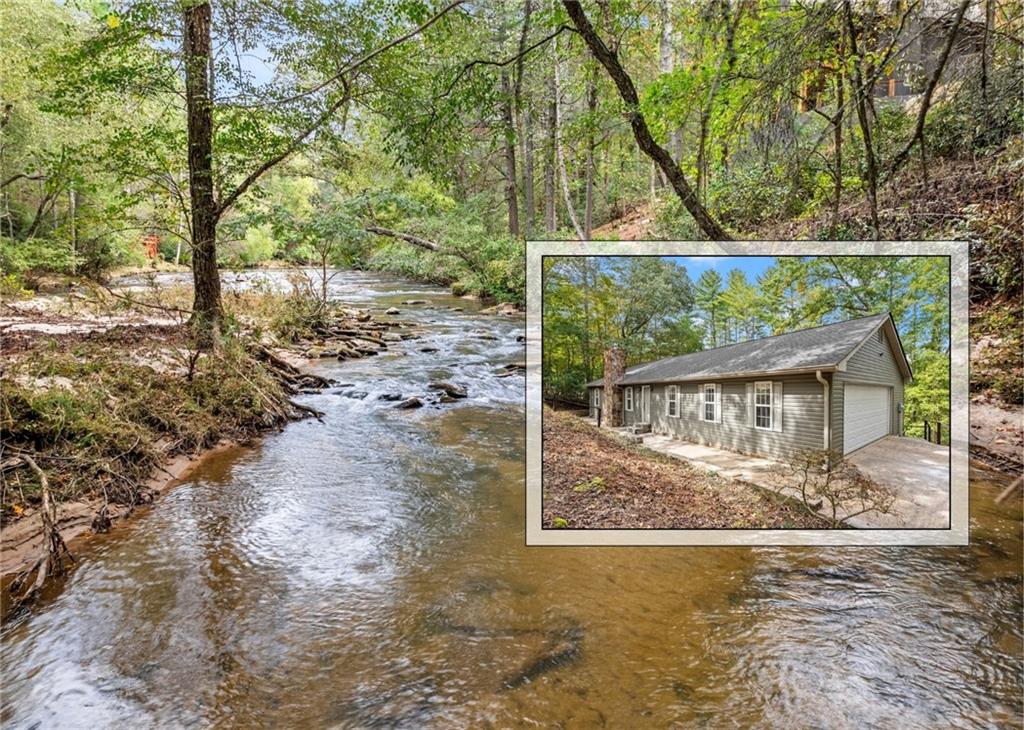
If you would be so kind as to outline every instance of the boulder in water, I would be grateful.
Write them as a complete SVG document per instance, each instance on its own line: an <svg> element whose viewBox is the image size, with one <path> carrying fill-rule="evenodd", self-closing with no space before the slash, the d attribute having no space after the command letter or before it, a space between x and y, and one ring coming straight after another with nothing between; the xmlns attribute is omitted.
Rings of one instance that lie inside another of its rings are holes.
<svg viewBox="0 0 1024 730"><path fill-rule="evenodd" d="M513 304L508 302L503 302L503 303L481 310L481 314L494 314L506 316L513 316L520 313L520 309Z"/></svg>
<svg viewBox="0 0 1024 730"><path fill-rule="evenodd" d="M395 407L401 409L410 409L419 408L423 406L421 399L417 397L411 397L397 404Z"/></svg>
<svg viewBox="0 0 1024 730"><path fill-rule="evenodd" d="M439 390L451 398L466 398L468 394L465 388L457 384L446 381L436 381L429 384L429 388L433 390Z"/></svg>

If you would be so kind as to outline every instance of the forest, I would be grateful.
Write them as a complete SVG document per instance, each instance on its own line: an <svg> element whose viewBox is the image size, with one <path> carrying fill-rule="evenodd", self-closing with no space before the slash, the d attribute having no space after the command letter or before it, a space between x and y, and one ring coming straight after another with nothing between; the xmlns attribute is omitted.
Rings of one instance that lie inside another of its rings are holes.
<svg viewBox="0 0 1024 730"><path fill-rule="evenodd" d="M767 258L761 272L752 277L733 265L743 257L710 258L715 268L706 268L693 280L685 265L701 265L701 258L627 257L553 257L545 259L543 330L543 382L546 396L584 401L584 384L601 376L603 353L609 346L623 347L629 365L884 312L892 313L915 377L906 390L907 433L920 436L921 421L949 421L949 262L943 257L828 256ZM1014 397L1011 385L1005 397Z"/></svg>
<svg viewBox="0 0 1024 730"><path fill-rule="evenodd" d="M967 238L975 242L978 293L1019 289L1022 277L1013 249L1020 233L1021 7L997 0L801 3L777 2L427 2L420 0L207 2L4 0L0 7L5 43L0 80L0 253L8 295L36 287L49 276L101 277L121 267L190 266L197 276L195 312L220 317L215 268L295 263L386 270L512 303L523 301L523 242L530 238Z"/></svg>

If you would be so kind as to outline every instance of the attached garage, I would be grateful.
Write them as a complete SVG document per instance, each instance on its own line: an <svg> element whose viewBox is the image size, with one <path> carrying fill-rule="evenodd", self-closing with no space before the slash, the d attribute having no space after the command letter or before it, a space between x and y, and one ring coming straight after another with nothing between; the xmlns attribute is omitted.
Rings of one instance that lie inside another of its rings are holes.
<svg viewBox="0 0 1024 730"><path fill-rule="evenodd" d="M848 384L845 389L844 426L844 455L886 436L890 433L891 390L888 386Z"/></svg>

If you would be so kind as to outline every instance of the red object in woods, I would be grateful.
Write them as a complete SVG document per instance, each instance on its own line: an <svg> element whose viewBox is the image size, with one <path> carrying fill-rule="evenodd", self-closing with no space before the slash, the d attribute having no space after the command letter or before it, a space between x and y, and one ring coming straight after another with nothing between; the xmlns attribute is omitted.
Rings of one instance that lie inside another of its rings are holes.
<svg viewBox="0 0 1024 730"><path fill-rule="evenodd" d="M158 257L158 246L161 238L155 234L147 234L142 241L145 251L146 256L151 259L154 259Z"/></svg>

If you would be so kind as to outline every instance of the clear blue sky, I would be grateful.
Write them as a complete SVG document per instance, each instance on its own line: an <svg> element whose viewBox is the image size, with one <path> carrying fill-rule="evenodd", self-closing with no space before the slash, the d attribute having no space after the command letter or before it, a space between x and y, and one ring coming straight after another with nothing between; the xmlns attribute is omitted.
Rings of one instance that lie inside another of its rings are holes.
<svg viewBox="0 0 1024 730"><path fill-rule="evenodd" d="M677 264L685 267L691 280L696 281L703 272L713 268L722 275L723 281L731 269L740 269L751 283L756 283L758 276L775 263L775 257L755 256L683 256L681 257L664 257Z"/></svg>

